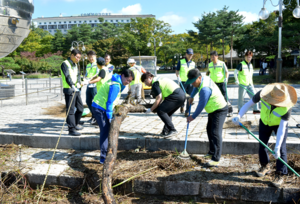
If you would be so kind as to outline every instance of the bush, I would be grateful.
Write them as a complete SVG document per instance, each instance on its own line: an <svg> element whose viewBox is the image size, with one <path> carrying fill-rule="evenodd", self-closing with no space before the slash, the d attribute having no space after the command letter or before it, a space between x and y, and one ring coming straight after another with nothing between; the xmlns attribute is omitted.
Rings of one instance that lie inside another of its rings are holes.
<svg viewBox="0 0 300 204"><path fill-rule="evenodd" d="M284 67L286 68L282 68L282 80L299 80L300 76L300 69L298 68L290 68ZM275 79L276 77L276 69L271 69L270 72L270 76Z"/></svg>
<svg viewBox="0 0 300 204"><path fill-rule="evenodd" d="M26 75L26 78L33 79L48 78L51 76L48 74L35 73L35 74ZM13 77L11 78L16 79L22 79L22 75L13 75Z"/></svg>

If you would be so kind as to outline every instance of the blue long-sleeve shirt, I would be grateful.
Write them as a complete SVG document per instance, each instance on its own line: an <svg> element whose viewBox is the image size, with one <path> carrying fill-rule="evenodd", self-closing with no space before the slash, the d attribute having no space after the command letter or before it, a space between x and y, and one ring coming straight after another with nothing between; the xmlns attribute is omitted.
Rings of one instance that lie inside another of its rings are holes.
<svg viewBox="0 0 300 204"><path fill-rule="evenodd" d="M111 80L117 82L121 85L121 89L120 91L120 87L118 84L114 84L110 86L108 95L108 99L106 103L106 109L105 109L94 102L93 102L92 106L99 109L104 110L108 119L112 119L113 115L113 104L114 102L117 98L119 93L123 91L125 87L122 83L121 76L117 74L114 74Z"/></svg>
<svg viewBox="0 0 300 204"><path fill-rule="evenodd" d="M212 92L210 88L206 87L205 87L201 89L199 96L199 102L197 107L195 111L192 116L195 119L202 112L209 100L211 96ZM199 87L198 88L194 88L191 94L191 98L194 98L199 91L200 88L204 80L204 78L202 78L202 81Z"/></svg>

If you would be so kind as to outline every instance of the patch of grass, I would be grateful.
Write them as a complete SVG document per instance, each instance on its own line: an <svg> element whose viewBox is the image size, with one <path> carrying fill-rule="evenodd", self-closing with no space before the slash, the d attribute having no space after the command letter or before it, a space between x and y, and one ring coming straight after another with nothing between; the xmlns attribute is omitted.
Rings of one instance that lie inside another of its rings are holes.
<svg viewBox="0 0 300 204"><path fill-rule="evenodd" d="M31 78L37 79L44 78L48 78L51 76L48 74L35 73L33 74L26 75L26 78L33 79ZM22 75L14 75L13 74L12 79L22 79Z"/></svg>
<svg viewBox="0 0 300 204"><path fill-rule="evenodd" d="M157 70L157 74L171 73L175 73L175 70Z"/></svg>

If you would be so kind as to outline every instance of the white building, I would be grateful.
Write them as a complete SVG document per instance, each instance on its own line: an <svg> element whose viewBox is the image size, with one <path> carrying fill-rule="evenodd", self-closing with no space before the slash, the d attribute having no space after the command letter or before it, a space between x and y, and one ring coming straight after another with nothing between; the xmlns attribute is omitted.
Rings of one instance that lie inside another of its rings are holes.
<svg viewBox="0 0 300 204"><path fill-rule="evenodd" d="M54 35L57 30L61 30L63 34L66 34L68 29L70 29L74 26L78 26L81 24L86 23L91 25L91 27L94 27L101 22L99 20L100 17L104 18L104 22L108 22L116 24L123 23L128 23L130 22L132 18L138 18L136 17L145 18L150 17L155 18L155 15L150 15L152 14L146 15L112 15L109 13L87 13L89 14L84 14L73 16L68 16L64 17L61 15L58 17L42 17L36 18L32 20L35 26L43 29L48 31L52 34Z"/></svg>

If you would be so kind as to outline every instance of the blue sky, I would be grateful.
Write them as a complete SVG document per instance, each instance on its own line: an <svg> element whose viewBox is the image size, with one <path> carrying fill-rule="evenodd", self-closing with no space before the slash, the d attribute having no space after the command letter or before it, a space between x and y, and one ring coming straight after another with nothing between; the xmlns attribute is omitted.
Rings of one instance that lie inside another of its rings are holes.
<svg viewBox="0 0 300 204"><path fill-rule="evenodd" d="M176 1L172 0L144 0L140 1L132 0L34 0L35 8L35 13L33 14L33 18L42 17L51 17L58 16L62 13L63 16L69 16L84 13L106 13L108 12L114 14L151 14L155 15L157 19L162 20L171 24L174 33L183 33L191 29L196 30L192 23L198 20L204 12L213 12L222 9L224 5L229 6L229 10L239 10L240 13L246 17L245 23L249 23L258 20L258 14L262 7L263 0L244 1L242 0L194 0L185 1L179 0ZM267 10L272 11L276 9L276 8L272 6L270 1L268 0L266 4ZM274 3L279 1L273 0Z"/></svg>

